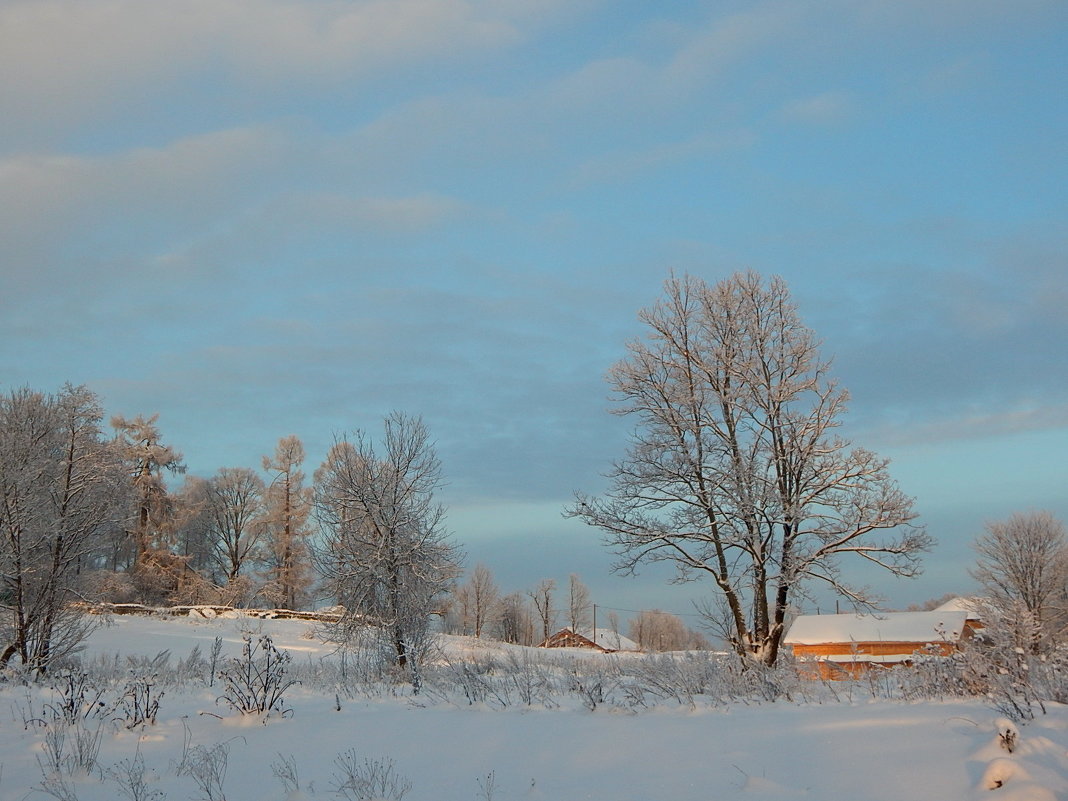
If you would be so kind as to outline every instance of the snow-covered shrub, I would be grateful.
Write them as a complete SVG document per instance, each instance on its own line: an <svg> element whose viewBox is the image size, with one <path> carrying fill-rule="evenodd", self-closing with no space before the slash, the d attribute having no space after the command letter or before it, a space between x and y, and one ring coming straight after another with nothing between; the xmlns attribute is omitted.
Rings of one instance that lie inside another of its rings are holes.
<svg viewBox="0 0 1068 801"><path fill-rule="evenodd" d="M202 685L210 682L211 669L208 662L204 657L199 644L194 645L186 659L179 659L174 670L174 683L178 689L184 688L187 684Z"/></svg>
<svg viewBox="0 0 1068 801"><path fill-rule="evenodd" d="M389 758L378 760L365 759L360 763L353 748L335 757L334 789L337 795L349 801L400 801L412 788L411 782L397 772L393 761Z"/></svg>
<svg viewBox="0 0 1068 801"><path fill-rule="evenodd" d="M525 650L521 653L510 652L504 666L506 681L521 703L526 706L537 704L552 706L553 682L551 674Z"/></svg>
<svg viewBox="0 0 1068 801"><path fill-rule="evenodd" d="M63 801L76 801L76 795L68 777L87 776L97 769L103 731L103 721L98 720L93 728L83 725L83 721L72 723L57 719L44 725L41 746L37 759L42 775L42 783L37 789Z"/></svg>
<svg viewBox="0 0 1068 801"><path fill-rule="evenodd" d="M296 794L299 790L299 783L296 762L292 756L288 757L279 754L277 760L271 763L272 773L283 784L283 788L287 795Z"/></svg>
<svg viewBox="0 0 1068 801"><path fill-rule="evenodd" d="M132 758L121 760L106 771L102 771L102 778L116 783L123 796L131 801L164 801L166 794L161 790L149 788L146 777L147 772L143 756L139 747Z"/></svg>
<svg viewBox="0 0 1068 801"><path fill-rule="evenodd" d="M756 700L771 702L781 699L792 701L794 697L803 687L803 683L799 678L796 668L790 659L781 654L776 666L767 666L753 660L745 660L733 654L724 656L720 661L722 668L719 676L724 685L721 691L725 697L738 700Z"/></svg>
<svg viewBox="0 0 1068 801"><path fill-rule="evenodd" d="M995 648L984 652L976 650L971 652L973 662L979 662L985 682L985 694L995 710L1016 723L1033 720L1038 713L1046 714L1046 702L1053 701L1061 703L1068 699L1068 679L1064 678L1068 666L1068 658L1057 652L1039 655L1028 653L1016 647L1009 652Z"/></svg>
<svg viewBox="0 0 1068 801"><path fill-rule="evenodd" d="M275 647L270 635L261 635L255 642L251 636L245 635L241 657L230 659L227 665L218 675L225 688L218 700L243 715L252 714L269 715L276 712L284 716L290 714L291 710L286 708L283 695L295 682L287 676L291 654Z"/></svg>
<svg viewBox="0 0 1068 801"><path fill-rule="evenodd" d="M88 672L80 669L61 670L53 679L51 689L55 698L44 705L43 710L46 716L46 722L61 722L67 725L71 725L94 718L105 718L110 710L109 705L104 699L105 688L90 680Z"/></svg>
<svg viewBox="0 0 1068 801"><path fill-rule="evenodd" d="M44 764L38 756L38 763L42 771L42 782L35 789L61 801L78 801L77 794L68 777L61 772L51 770Z"/></svg>
<svg viewBox="0 0 1068 801"><path fill-rule="evenodd" d="M985 696L996 711L1017 723L1033 720L1037 713L1045 713L1046 702L1068 703L1068 652L1061 649L1052 649L1036 653L1029 645L1029 637L1022 636L1018 621L1005 621L994 617L979 634L964 643L960 651L945 657L918 655L911 670L899 671L901 691L904 698L924 698L950 696Z"/></svg>
<svg viewBox="0 0 1068 801"><path fill-rule="evenodd" d="M948 697L969 697L985 692L985 681L979 682L974 670L969 667L969 659L965 653L959 652L947 655L920 652L915 655L911 669L900 669L892 671L897 693L906 700L942 699Z"/></svg>
<svg viewBox="0 0 1068 801"><path fill-rule="evenodd" d="M625 693L630 706L646 706L649 699L657 701L671 700L694 708L697 697L707 695L716 684L721 671L720 658L707 652L651 655L638 661L632 670L625 686Z"/></svg>
<svg viewBox="0 0 1068 801"><path fill-rule="evenodd" d="M570 667L568 672L569 690L577 695L587 709L593 711L600 705L614 700L614 693L621 683L621 673L615 659L598 659L578 661Z"/></svg>
<svg viewBox="0 0 1068 801"><path fill-rule="evenodd" d="M227 770L229 757L229 745L225 743L218 743L210 747L200 745L194 746L183 756L179 774L192 778L200 790L203 801L225 801L223 786Z"/></svg>
<svg viewBox="0 0 1068 801"><path fill-rule="evenodd" d="M121 713L123 725L129 730L142 725L155 725L161 698L165 694L156 687L156 675L143 675L133 674L128 681L119 702L118 708Z"/></svg>
<svg viewBox="0 0 1068 801"><path fill-rule="evenodd" d="M349 628L344 637L339 637L336 630L320 629L320 636L338 644L336 667L334 675L334 690L347 697L359 695L371 696L394 695L401 691L401 686L408 682L404 672L398 669L395 662L395 653L377 628L366 626ZM419 667L420 682L424 676L424 667Z"/></svg>
<svg viewBox="0 0 1068 801"><path fill-rule="evenodd" d="M451 684L459 688L469 704L478 704L487 703L503 707L509 705L510 701L507 692L502 692L499 679L493 675L494 667L492 660L486 661L466 659L459 661L447 661L445 671Z"/></svg>

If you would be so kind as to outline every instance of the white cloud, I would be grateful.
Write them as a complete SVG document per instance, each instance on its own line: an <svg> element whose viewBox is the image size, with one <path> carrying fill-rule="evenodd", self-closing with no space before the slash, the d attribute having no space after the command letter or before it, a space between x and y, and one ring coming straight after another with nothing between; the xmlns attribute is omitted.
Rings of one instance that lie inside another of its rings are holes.
<svg viewBox="0 0 1068 801"><path fill-rule="evenodd" d="M258 192L289 145L285 134L269 128L249 128L220 131L176 141L164 147L137 149L109 156L19 155L0 160L0 227L7 233L0 243L0 258L8 267L8 274L20 276L19 291L34 291L65 272L85 273L88 264L95 262L100 254L86 247L121 230L124 250L168 230L172 236L218 222L257 200ZM77 260L56 255L73 247L85 250ZM111 269L125 269L116 262ZM147 216L152 221L142 228Z"/></svg>
<svg viewBox="0 0 1068 801"><path fill-rule="evenodd" d="M790 4L767 4L727 17L712 16L704 28L700 29L676 52L665 70L665 87L686 88L702 85L719 76L726 69L760 51L771 42L797 35L797 27L803 14L803 7Z"/></svg>
<svg viewBox="0 0 1068 801"><path fill-rule="evenodd" d="M726 152L741 150L752 146L755 141L754 135L746 130L719 135L701 134L683 141L669 142L642 149L612 152L585 162L576 170L575 181L581 186L593 182L628 180L641 174L696 159L706 158Z"/></svg>
<svg viewBox="0 0 1068 801"><path fill-rule="evenodd" d="M910 425L894 425L880 428L865 434L887 446L896 447L923 445L960 440L982 440L1035 431L1050 431L1068 428L1068 403L1042 403L1025 401L1007 408L992 410L965 410L957 409L947 415L915 422Z"/></svg>
<svg viewBox="0 0 1068 801"><path fill-rule="evenodd" d="M785 104L781 111L781 115L788 121L811 125L828 125L840 122L846 118L850 111L851 100L848 94L844 92L826 92L815 95L796 99Z"/></svg>
<svg viewBox="0 0 1068 801"><path fill-rule="evenodd" d="M136 0L17 0L0 5L0 107L4 112L7 136L30 142L67 125L98 116L109 107L156 96L177 84L220 72L258 91L278 92L295 86L352 84L385 70L444 60L461 61L514 44L525 36L521 25L535 26L545 21L525 3L470 2L466 0L246 0L176 0L167 3Z"/></svg>
<svg viewBox="0 0 1068 801"><path fill-rule="evenodd" d="M453 198L427 193L403 197L380 197L354 196L332 192L298 195L281 203L282 213L299 221L316 223L330 228L341 227L369 230L410 233L432 227L465 214L468 210L464 204Z"/></svg>

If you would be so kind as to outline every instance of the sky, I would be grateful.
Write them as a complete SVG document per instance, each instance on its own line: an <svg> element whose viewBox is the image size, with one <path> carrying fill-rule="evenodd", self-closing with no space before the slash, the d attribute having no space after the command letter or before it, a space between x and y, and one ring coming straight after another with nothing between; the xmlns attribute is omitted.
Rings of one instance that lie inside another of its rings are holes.
<svg viewBox="0 0 1068 801"><path fill-rule="evenodd" d="M625 452L632 421L614 415L605 373L642 331L636 313L656 301L671 270L716 282L741 269L782 276L852 399L841 433L892 460L891 470L937 541L922 578L908 582L873 573L867 582L894 607L972 589L970 544L988 521L1043 508L1068 521L1068 314L1068 6L1058 0L639 2L596 0L171 0L0 0L0 390L87 384L112 415L158 414L164 440L183 453L190 473L207 477L221 467L256 466L285 434L303 438L310 476L335 437L360 428L373 434L393 409L422 416L434 437L447 481L439 494L469 564L486 563L506 593L578 572L603 608L690 611L707 586L669 584L670 571L618 577L596 531L560 514L577 490L595 494L607 488L603 475Z"/></svg>

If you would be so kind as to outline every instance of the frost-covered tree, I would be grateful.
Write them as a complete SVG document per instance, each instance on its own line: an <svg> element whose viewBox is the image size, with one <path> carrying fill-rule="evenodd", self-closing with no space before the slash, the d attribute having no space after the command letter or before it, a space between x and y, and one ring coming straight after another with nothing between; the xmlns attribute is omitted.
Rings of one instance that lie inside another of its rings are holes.
<svg viewBox="0 0 1068 801"><path fill-rule="evenodd" d="M398 667L412 667L414 678L427 643L430 616L459 573L461 554L445 528L445 509L434 497L442 482L441 466L423 420L396 412L385 418L380 447L362 430L336 441L315 476L315 509L327 540L317 564L331 591L347 611L339 632L342 637L369 624L382 634Z"/></svg>
<svg viewBox="0 0 1068 801"><path fill-rule="evenodd" d="M690 630L678 616L668 612L653 609L642 611L628 623L628 637L636 642L643 651L676 651L703 648L707 646L705 639L698 633Z"/></svg>
<svg viewBox="0 0 1068 801"><path fill-rule="evenodd" d="M988 600L1004 621L1009 622L1025 639L1030 650L1037 653L1046 645L1056 641L1068 623L1066 596L1068 589L1068 537L1064 524L1048 512L1014 513L1008 520L987 523L985 532L973 544L978 558L970 573L981 586Z"/></svg>
<svg viewBox="0 0 1068 801"><path fill-rule="evenodd" d="M297 609L305 604L312 581L311 557L308 541L311 531L307 523L312 507L312 489L304 486L305 474L300 468L306 457L302 441L294 435L280 438L273 456L263 456L263 468L271 477L266 491L267 561L271 579L263 592L275 603L289 609Z"/></svg>
<svg viewBox="0 0 1068 801"><path fill-rule="evenodd" d="M161 435L157 424L158 414L147 418L140 415L131 419L115 415L110 421L116 432L115 442L130 473L134 486L134 501L133 524L128 533L132 549L132 567L136 570L148 552L154 549L165 550L169 549L169 528L172 507L163 477L164 472L183 473L185 469L181 454L161 442Z"/></svg>
<svg viewBox="0 0 1068 801"><path fill-rule="evenodd" d="M4 615L0 627L0 667L14 660L41 672L55 659L67 655L89 631L83 615L69 603L76 598L87 558L106 533L122 525L130 486L115 447L101 435L102 412L96 396L84 387L66 386L54 396L22 388L0 397L0 611Z"/></svg>
<svg viewBox="0 0 1068 801"><path fill-rule="evenodd" d="M213 549L213 560L219 583L233 584L247 566L258 558L266 527L265 485L261 477L249 468L222 468L207 484L207 511L210 521Z"/></svg>
<svg viewBox="0 0 1068 801"><path fill-rule="evenodd" d="M514 592L502 597L499 603L499 615L496 621L495 630L497 638L505 642L529 646L534 644L535 624L526 599L522 593Z"/></svg>
<svg viewBox="0 0 1068 801"><path fill-rule="evenodd" d="M213 523L209 506L209 480L196 476L187 476L182 486L173 496L175 511L173 546L175 552L186 560L189 569L204 575L210 575L214 566L214 546Z"/></svg>
<svg viewBox="0 0 1068 801"><path fill-rule="evenodd" d="M887 471L888 462L834 434L846 409L847 393L829 377L829 364L820 357L816 335L802 324L784 281L743 272L712 286L694 277L670 277L662 300L640 313L647 335L628 344L628 356L611 369L609 380L621 405L617 411L638 421L629 451L612 469L610 490L600 499L579 494L569 513L600 529L618 556L615 569L630 574L646 561L674 563L680 580L707 577L718 601L709 607L712 621L738 654L769 664L775 663L791 600L813 583L825 586L860 608L879 600L846 579L840 562L852 556L906 577L920 573L919 556L931 543L923 528L913 524L912 500L901 493Z"/></svg>

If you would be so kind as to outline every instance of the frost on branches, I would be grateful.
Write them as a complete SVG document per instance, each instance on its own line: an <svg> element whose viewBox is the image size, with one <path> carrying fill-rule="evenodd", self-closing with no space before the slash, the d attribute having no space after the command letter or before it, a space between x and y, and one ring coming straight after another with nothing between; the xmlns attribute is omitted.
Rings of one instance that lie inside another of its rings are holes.
<svg viewBox="0 0 1068 801"><path fill-rule="evenodd" d="M913 524L912 502L889 476L886 460L835 435L849 395L831 379L814 333L802 324L783 280L744 272L713 286L693 277L669 278L661 301L640 313L647 335L629 344L628 354L608 375L620 405L618 411L637 421L629 451L610 471L611 487L602 498L578 494L568 513L602 530L607 544L618 553L617 571L632 573L644 562L672 562L683 581L705 576L715 589L717 601L705 611L737 653L769 665L776 663L789 603L811 583L822 583L860 608L876 600L846 580L840 568L841 556L855 556L907 578L920 573L919 556L932 542L922 527Z"/></svg>

